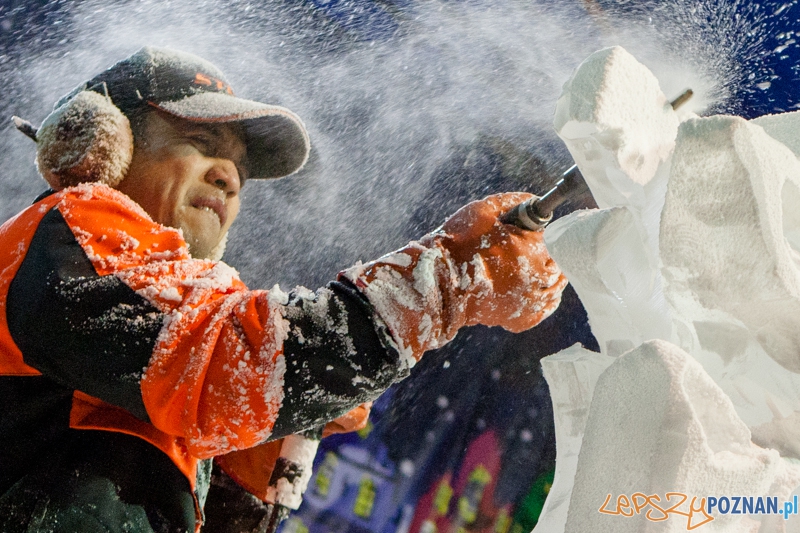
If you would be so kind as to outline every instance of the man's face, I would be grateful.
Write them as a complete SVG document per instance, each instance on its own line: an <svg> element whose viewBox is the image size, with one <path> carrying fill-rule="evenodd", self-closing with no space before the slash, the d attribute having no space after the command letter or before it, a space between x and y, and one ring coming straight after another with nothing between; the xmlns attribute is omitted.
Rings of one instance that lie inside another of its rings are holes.
<svg viewBox="0 0 800 533"><path fill-rule="evenodd" d="M246 151L241 126L234 123L206 124L180 119L159 111L148 112L135 143L133 158L128 173L117 189L131 197L158 223L182 230L192 256L196 258L210 258L226 234L238 213L240 204L239 192L243 178Z"/></svg>

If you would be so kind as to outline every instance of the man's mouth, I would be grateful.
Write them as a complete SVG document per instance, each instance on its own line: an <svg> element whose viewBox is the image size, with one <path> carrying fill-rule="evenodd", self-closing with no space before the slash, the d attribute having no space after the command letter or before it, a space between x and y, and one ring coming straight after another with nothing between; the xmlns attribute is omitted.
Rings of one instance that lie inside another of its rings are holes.
<svg viewBox="0 0 800 533"><path fill-rule="evenodd" d="M221 226L224 226L227 218L227 211L225 202L218 198L214 197L201 197L194 199L191 203L192 207L203 210L207 210L217 215Z"/></svg>

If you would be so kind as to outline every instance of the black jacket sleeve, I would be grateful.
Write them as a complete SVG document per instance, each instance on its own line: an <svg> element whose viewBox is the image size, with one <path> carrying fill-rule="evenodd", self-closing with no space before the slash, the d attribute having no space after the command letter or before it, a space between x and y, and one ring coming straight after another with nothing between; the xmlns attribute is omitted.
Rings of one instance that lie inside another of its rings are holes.
<svg viewBox="0 0 800 533"><path fill-rule="evenodd" d="M286 370L284 381L284 400L273 431L273 438L320 426L352 409L361 403L375 399L393 383L406 375L401 369L398 352L392 346L389 335L367 300L347 282L331 282L328 286L313 293L304 289L291 292L285 315L290 325L289 337L284 343Z"/></svg>

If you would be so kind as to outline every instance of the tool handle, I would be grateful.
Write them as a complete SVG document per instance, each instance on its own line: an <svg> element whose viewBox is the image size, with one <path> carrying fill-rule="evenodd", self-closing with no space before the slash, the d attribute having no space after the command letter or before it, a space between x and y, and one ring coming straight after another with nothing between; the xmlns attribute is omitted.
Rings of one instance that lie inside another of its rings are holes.
<svg viewBox="0 0 800 533"><path fill-rule="evenodd" d="M501 216L500 221L506 224L512 224L524 229L535 231L546 227L552 217L552 212L550 217L543 217L539 214L536 203L542 198L534 196L533 198L516 206L511 210Z"/></svg>
<svg viewBox="0 0 800 533"><path fill-rule="evenodd" d="M266 526L265 533L276 533L278 528L282 521L288 517L290 513L290 509L280 504L276 503L272 505L272 508Z"/></svg>
<svg viewBox="0 0 800 533"><path fill-rule="evenodd" d="M266 501L272 506L267 524L266 533L275 533L280 523L289 516L290 512L299 508L302 501L302 496L306 489L312 473L313 460L322 434L323 426L284 437L279 456L275 463L267 489Z"/></svg>
<svg viewBox="0 0 800 533"><path fill-rule="evenodd" d="M500 217L503 223L513 224L524 229L533 230L540 230L547 226L552 219L554 210L563 203L588 191L588 187L577 166L573 166L565 172L555 186L541 197L534 197L519 205Z"/></svg>

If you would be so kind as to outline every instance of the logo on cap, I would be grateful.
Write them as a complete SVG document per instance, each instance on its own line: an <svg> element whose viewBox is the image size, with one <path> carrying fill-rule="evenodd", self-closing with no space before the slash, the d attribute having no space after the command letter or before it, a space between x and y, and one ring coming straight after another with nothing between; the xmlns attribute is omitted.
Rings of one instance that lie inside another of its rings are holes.
<svg viewBox="0 0 800 533"><path fill-rule="evenodd" d="M223 80L200 72L197 72L193 81L194 84L212 88L217 91L221 92L225 92L233 96L234 96L234 92L231 86Z"/></svg>

